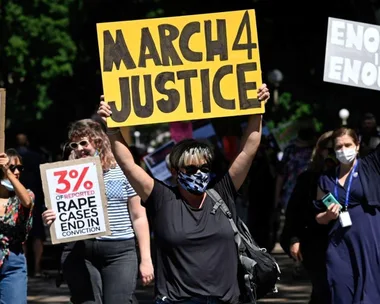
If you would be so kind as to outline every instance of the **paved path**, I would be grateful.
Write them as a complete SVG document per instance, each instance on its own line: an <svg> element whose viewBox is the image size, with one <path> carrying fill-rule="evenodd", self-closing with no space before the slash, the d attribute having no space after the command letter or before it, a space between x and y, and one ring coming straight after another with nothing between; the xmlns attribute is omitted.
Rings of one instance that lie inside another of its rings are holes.
<svg viewBox="0 0 380 304"><path fill-rule="evenodd" d="M66 285L63 285L59 288L56 287L54 278L49 279L37 278L29 278L28 287L28 303L35 304L39 303L60 304L64 304L69 303L69 291ZM49 273L53 274L52 272Z"/></svg>
<svg viewBox="0 0 380 304"><path fill-rule="evenodd" d="M294 280L292 277L292 262L281 250L278 245L272 253L279 263L282 271L283 272L280 284L278 285L279 293L272 295L258 302L261 304L268 303L281 303L296 304L300 303L307 304L310 292L310 284L306 281ZM55 279L56 271L47 271L51 278L30 278L28 286L28 303L33 304L47 303L52 304L65 304L69 303L69 292L67 287L64 283L58 289L55 285ZM145 288L140 285L139 286L136 293L136 296L141 304L151 304L153 297L153 287L151 286Z"/></svg>
<svg viewBox="0 0 380 304"><path fill-rule="evenodd" d="M276 294L267 296L266 298L258 302L261 303L285 303L294 304L298 303L307 304L311 290L310 284L308 280L293 279L292 273L292 269L294 264L292 260L288 256L283 253L282 249L277 245L272 253L278 262L282 271L282 275L281 280L278 285L279 292Z"/></svg>

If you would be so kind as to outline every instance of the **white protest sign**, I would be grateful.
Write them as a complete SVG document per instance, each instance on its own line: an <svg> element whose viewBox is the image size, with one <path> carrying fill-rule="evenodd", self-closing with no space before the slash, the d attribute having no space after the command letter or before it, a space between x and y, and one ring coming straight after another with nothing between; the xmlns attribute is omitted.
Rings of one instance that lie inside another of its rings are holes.
<svg viewBox="0 0 380 304"><path fill-rule="evenodd" d="M376 90L380 90L380 66L379 55L380 33L380 26L333 18L329 18L328 23L328 29L326 45L326 52L324 72L324 81L334 83Z"/></svg>
<svg viewBox="0 0 380 304"><path fill-rule="evenodd" d="M40 167L46 204L48 208L52 209L56 212L57 218L50 228L52 243L54 244L86 239L102 236L110 234L107 209L107 202L105 191L102 169L99 157L90 157L88 158L43 164Z"/></svg>

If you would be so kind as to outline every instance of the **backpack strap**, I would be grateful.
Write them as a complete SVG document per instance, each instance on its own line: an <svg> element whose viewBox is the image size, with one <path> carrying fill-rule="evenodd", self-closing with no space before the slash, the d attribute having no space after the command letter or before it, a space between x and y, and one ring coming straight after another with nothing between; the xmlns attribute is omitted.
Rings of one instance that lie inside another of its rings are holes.
<svg viewBox="0 0 380 304"><path fill-rule="evenodd" d="M245 244L254 250L264 250L259 247L255 245L253 241L250 239L245 238L243 235L241 235L236 225L231 212L226 204L219 194L216 190L211 188L211 189L206 190L207 193L211 198L214 202L214 205L212 210L211 213L215 215L216 211L220 208L225 215L229 220L231 226L234 232L235 240L236 243L240 251L241 250L246 247L242 241L243 237L245 241ZM243 225L245 230L249 231L249 230L243 222L239 223Z"/></svg>
<svg viewBox="0 0 380 304"><path fill-rule="evenodd" d="M218 208L219 209L220 208L223 213L228 219L233 230L235 242L240 250L242 244L242 242L240 234L234 220L231 212L226 204L219 194L218 192L213 189L208 189L206 192L211 198L215 203L211 212L213 214L215 214Z"/></svg>
<svg viewBox="0 0 380 304"><path fill-rule="evenodd" d="M238 257L240 261L243 265L255 263L251 266L255 266L256 262L250 259L246 259L241 253L241 251L244 251L245 245L243 244L241 236L233 218L232 214L228 207L217 191L213 189L208 189L206 192L211 198L214 202L213 208L211 212L212 214L216 214L217 209L220 208L223 213L228 219L233 230L234 234L234 239L237 246L238 252ZM252 304L258 303L256 301L257 296L254 288L252 288L251 284L252 274L244 274L244 284L251 300Z"/></svg>

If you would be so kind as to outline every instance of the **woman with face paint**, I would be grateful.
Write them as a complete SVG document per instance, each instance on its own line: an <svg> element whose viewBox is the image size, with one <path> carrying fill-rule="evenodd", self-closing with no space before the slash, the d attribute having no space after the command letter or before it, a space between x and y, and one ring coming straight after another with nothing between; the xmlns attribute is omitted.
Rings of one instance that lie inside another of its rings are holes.
<svg viewBox="0 0 380 304"><path fill-rule="evenodd" d="M317 210L316 221L322 225L327 225L329 232L326 260L328 282L331 294L331 304L366 303L380 303L380 251L380 150L378 149L373 153L361 159L357 157L359 149L359 142L357 134L351 129L343 127L336 130L332 136L336 157L340 164L334 169L321 176L315 206ZM323 202L330 193L338 203L331 203L328 208Z"/></svg>
<svg viewBox="0 0 380 304"><path fill-rule="evenodd" d="M22 245L26 239L32 225L32 211L34 203L34 194L23 186L19 180L23 167L20 156L15 149L10 149L5 152L0 154L0 254L0 303L14 303L27 304L27 269L25 256L23 252Z"/></svg>
<svg viewBox="0 0 380 304"><path fill-rule="evenodd" d="M150 232L145 210L141 205L140 198L132 187L114 158L109 140L99 123L90 119L86 119L75 122L71 125L68 136L70 141L69 145L73 152L72 156L77 159L96 156L100 158L103 170L103 175L107 199L107 208L111 231L111 235L77 242L63 256L62 266L63 276L69 287L73 304L91 303L98 304L109 304L132 303L136 286L137 275L139 269L141 278L144 285L149 284L153 279L154 273L150 250ZM55 220L56 216L53 210L48 210L43 213L43 221L49 225ZM137 239L140 256L140 264L138 268L138 261L135 238Z"/></svg>
<svg viewBox="0 0 380 304"><path fill-rule="evenodd" d="M144 205L152 218L157 253L156 272L156 302L183 303L238 303L240 293L237 278L238 262L233 230L226 216L218 209L216 214L211 214L213 202L206 192L212 171L213 151L208 145L193 139L188 139L177 143L170 153L170 167L177 182L176 186L172 187L152 178L140 167L136 165L131 154L118 129L111 129L108 133L110 138L112 149L120 166L141 198ZM247 175L260 142L262 119L261 115L252 115L249 120L245 135L242 141L242 149L227 172L213 187L229 206L236 217L235 207L229 198L235 198ZM264 83L258 90L258 99L265 102L269 97L269 91ZM98 113L105 119L111 115L110 108L105 102L101 102Z"/></svg>

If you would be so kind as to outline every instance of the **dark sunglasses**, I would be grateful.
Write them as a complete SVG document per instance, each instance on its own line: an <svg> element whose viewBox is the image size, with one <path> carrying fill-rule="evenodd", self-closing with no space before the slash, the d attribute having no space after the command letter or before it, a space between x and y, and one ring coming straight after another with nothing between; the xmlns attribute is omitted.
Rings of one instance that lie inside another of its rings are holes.
<svg viewBox="0 0 380 304"><path fill-rule="evenodd" d="M17 170L16 169L20 172L22 172L24 170L24 166L22 165L10 165L9 168L12 173L13 173Z"/></svg>
<svg viewBox="0 0 380 304"><path fill-rule="evenodd" d="M86 147L89 143L89 141L87 140L81 140L83 141L75 142L70 142L69 145L70 148L75 150L76 149L80 146L79 145L83 147Z"/></svg>
<svg viewBox="0 0 380 304"><path fill-rule="evenodd" d="M186 173L192 175L190 174L195 174L199 171L198 170L204 173L208 173L210 172L210 168L209 165L205 164L204 165L198 166L193 165L185 166L184 169Z"/></svg>

